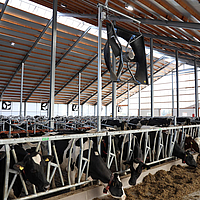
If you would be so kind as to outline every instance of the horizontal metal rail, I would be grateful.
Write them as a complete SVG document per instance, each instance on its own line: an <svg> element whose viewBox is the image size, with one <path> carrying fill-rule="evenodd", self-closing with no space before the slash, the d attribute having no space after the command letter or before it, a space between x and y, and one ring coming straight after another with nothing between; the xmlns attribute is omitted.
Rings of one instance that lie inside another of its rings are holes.
<svg viewBox="0 0 200 200"><path fill-rule="evenodd" d="M124 156L128 159L128 158L134 150L135 140L135 135L139 135L140 139L139 143L144 155L144 163L150 165L162 162L174 158L171 156L172 152L173 144L176 142L180 132L182 132L183 137L180 138L184 141L186 133L188 133L194 137L200 133L196 130L199 130L200 125L189 125L187 126L161 127L144 129L121 131L109 131L90 133L73 134L59 135L46 135L39 137L11 138L0 140L0 145L5 145L6 149L9 147L7 146L22 143L32 143L38 142L37 150L42 142L48 142L49 152L50 156L52 154L51 145L57 140L61 140L74 139L74 141L81 138L81 146L83 146L83 138L89 138L96 137L100 138L104 137L108 137L109 141L109 145L107 155L107 159L106 163L109 169L113 164L115 167L116 173L120 174L121 173L129 171L129 169L122 171L122 155L119 159L120 167L118 165L114 140L114 136L119 135L125 136L124 142L129 142L127 155ZM62 173L57 159L56 159L56 163L51 162L51 166L55 168L54 169L52 175L48 170L47 177L50 182L51 182L57 168L62 181L62 186L48 191L29 195L18 199L30 199L42 196L56 192L64 190L91 182L92 181L82 181L81 178L83 171L87 166L87 172L88 174L89 157L85 158L82 155L80 163L85 162L82 166L80 164L78 183L71 184L71 179L67 185L64 185L64 181L62 179ZM151 146L150 138L152 132L155 132L155 138L153 138L153 146ZM6 176L8 180L10 168L7 164ZM56 158L57 158L57 155L55 145L53 145L53 152ZM163 139L163 134L167 134L167 139L165 143ZM6 194L8 194L8 187L8 183L6 183ZM123 149L119 150L123 153ZM69 150L72 152L72 149ZM15 180L13 180L13 184ZM166 147L171 146L168 148ZM51 132L48 133L51 134ZM6 154L9 155L9 153Z"/></svg>

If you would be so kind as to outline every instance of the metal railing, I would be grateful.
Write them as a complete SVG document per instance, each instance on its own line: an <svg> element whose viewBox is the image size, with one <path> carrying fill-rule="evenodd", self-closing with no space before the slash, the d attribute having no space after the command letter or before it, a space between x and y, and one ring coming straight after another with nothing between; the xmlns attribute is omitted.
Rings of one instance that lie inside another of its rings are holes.
<svg viewBox="0 0 200 200"><path fill-rule="evenodd" d="M98 149L101 150L101 139L104 137L108 137L108 147L106 163L109 169L113 165L115 169L115 173L123 173L128 171L130 169L123 170L122 168L124 160L122 160L124 152L124 144L128 141L128 148L126 158L127 161L134 149L136 136L144 155L144 163L150 165L164 161L172 158L173 147L175 142L178 142L183 149L186 134L194 138L200 136L199 131L200 125L190 125L188 126L181 126L144 129L121 131L110 131L91 133L60 135L51 136L47 135L39 137L32 137L5 139L0 140L0 145L3 145L6 152L5 177L4 192L4 196L3 200L6 200L11 189L17 177L19 175L25 192L25 196L19 199L29 199L49 194L81 185L91 182L87 180L90 160L90 154L92 146L91 138L98 137ZM14 155L13 156L16 163L17 159L13 146L14 144L27 143L33 143L37 143L37 151L44 143L47 147L49 155L54 155L54 162L49 162L47 169L47 179L51 184L56 171L58 171L62 186L50 190L46 192L37 193L35 187L33 186L34 190L33 194L30 194L21 174L13 169L10 169L10 154ZM58 159L56 146L54 141L59 140L70 140L71 140L69 151L70 151L68 162L68 183L64 182L63 174ZM70 170L71 154L75 141L80 139L80 159L78 169L77 183L72 183L69 176ZM83 156L83 138L90 138L89 154L88 158ZM120 148L121 156L117 157L115 142L114 137L123 136L123 141ZM85 182L81 178L85 169L87 170ZM11 173L15 174L9 186L9 181L10 172Z"/></svg>

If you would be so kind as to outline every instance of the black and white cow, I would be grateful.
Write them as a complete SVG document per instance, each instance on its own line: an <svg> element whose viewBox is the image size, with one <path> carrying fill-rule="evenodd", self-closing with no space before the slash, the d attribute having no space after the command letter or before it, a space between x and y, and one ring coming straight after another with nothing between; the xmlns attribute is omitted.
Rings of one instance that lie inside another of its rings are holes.
<svg viewBox="0 0 200 200"><path fill-rule="evenodd" d="M109 170L104 161L100 155L97 149L97 146L95 142L91 142L93 143L90 156L89 169L88 175L92 177L92 179L97 179L102 181L103 183L108 184L104 191L105 192L109 191L109 192L113 197L124 200L126 196L123 189L122 184L117 174L114 174ZM72 144L72 140L64 140L62 141L55 141L55 144L60 164L61 164L61 168L67 171L68 167L69 151ZM70 174L70 179L72 184L75 183L75 178L78 171L79 162L80 150L80 139L76 139L73 146L73 150L71 155ZM83 155L84 157L88 157L90 139L88 138L84 138L83 141Z"/></svg>
<svg viewBox="0 0 200 200"><path fill-rule="evenodd" d="M190 152L183 149L181 147L177 141L175 141L173 149L172 156L178 157L178 158L182 159L183 163L185 163L190 166L195 167L197 167L197 164L193 156ZM150 148L153 149L153 146L155 141L154 140L156 133L155 131L149 131L148 134L149 134L150 142ZM157 120L156 124L151 123L152 126L142 126L141 129L145 129L156 128L158 125L158 127L163 126L161 122L161 124L158 124L159 121ZM164 131L163 133L162 131L163 137L163 142L165 145L168 139L168 143L167 150L169 147L169 137L166 136L170 133L168 131ZM171 123L171 120L168 121ZM144 143L144 139L143 137L143 141ZM157 141L158 139L158 137L157 136ZM158 141L157 142L155 143L158 143ZM155 149L157 149L156 147ZM155 151L154 153L156 153Z"/></svg>
<svg viewBox="0 0 200 200"><path fill-rule="evenodd" d="M129 141L128 140L124 142L122 160L126 161L122 164L127 164L130 166L131 176L129 180L129 184L132 185L136 185L136 182L140 175L141 175L142 171L142 169L146 168L149 169L149 167L148 166L144 164L143 159L143 154L142 149L141 149L137 138L132 135L131 148L132 149L129 153L129 149L128 145ZM122 141L123 141L125 136L121 135L119 137L119 142L118 144L119 148L122 148ZM128 159L127 160L127 155L129 155Z"/></svg>
<svg viewBox="0 0 200 200"><path fill-rule="evenodd" d="M46 155L47 156L42 156L37 152L33 150L25 151L22 147L18 145L14 145L14 150L15 150L18 162L16 164L13 157L12 152L10 152L10 168L18 171L21 172L19 173L24 172L22 173L24 180L28 180L33 184L36 186L38 192L40 192L48 190L50 186L46 178L45 171L44 173L45 162L52 160L52 156ZM5 152L0 154L5 156L0 161L0 199L3 199L3 189L5 177L5 163L6 161ZM22 184L20 179L18 175L17 177L12 188L15 196L18 197L20 196L22 189ZM14 174L10 174L9 177L9 186L11 182Z"/></svg>

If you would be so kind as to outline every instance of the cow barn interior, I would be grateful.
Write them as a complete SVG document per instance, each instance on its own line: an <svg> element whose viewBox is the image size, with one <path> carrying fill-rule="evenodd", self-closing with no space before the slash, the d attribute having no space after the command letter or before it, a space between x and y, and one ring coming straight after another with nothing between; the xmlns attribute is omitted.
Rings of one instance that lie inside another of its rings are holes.
<svg viewBox="0 0 200 200"><path fill-rule="evenodd" d="M120 199L194 199L200 199L198 183L188 191L186 183L177 186L173 185L174 190L163 189L162 195L157 192L154 197L151 189L145 189L145 185L153 186L153 180L162 176L166 184L171 170L177 173L180 168L183 173L194 174L187 183L193 182L191 178L200 175L198 157L200 141L199 95L200 39L200 0L55 0L0 0L0 139L0 199L67 199ZM40 183L34 176L43 177ZM122 183L123 188L119 187ZM175 193L179 194L178 198Z"/></svg>

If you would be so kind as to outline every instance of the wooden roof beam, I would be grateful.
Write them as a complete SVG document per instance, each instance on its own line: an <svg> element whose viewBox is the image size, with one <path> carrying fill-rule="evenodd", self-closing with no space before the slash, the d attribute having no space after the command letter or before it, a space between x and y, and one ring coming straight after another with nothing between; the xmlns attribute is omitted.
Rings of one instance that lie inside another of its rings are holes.
<svg viewBox="0 0 200 200"><path fill-rule="evenodd" d="M22 63L26 63L25 62L28 58L30 55L32 51L38 43L39 41L42 37L52 22L52 17L48 22L44 29L43 30L37 38L32 46L28 52L24 57L18 66L16 70L10 79L6 86L2 91L1 96L0 94L0 99L1 99L3 94L13 79L19 70L21 69Z"/></svg>
<svg viewBox="0 0 200 200"><path fill-rule="evenodd" d="M199 12L196 11L188 2L184 0L185 1L181 0L174 0L180 5L192 15L197 19L200 21L200 16Z"/></svg>
<svg viewBox="0 0 200 200"><path fill-rule="evenodd" d="M70 48L65 52L62 56L56 63L56 68L57 68L59 64L60 64L63 59L64 58L69 54L78 43L89 31L92 27L88 27L85 32L82 33L82 34ZM41 81L39 83L32 91L25 100L25 102L27 102L31 96L36 90L43 82L50 74L50 71L48 71ZM58 90L61 91L61 90L62 89Z"/></svg>

